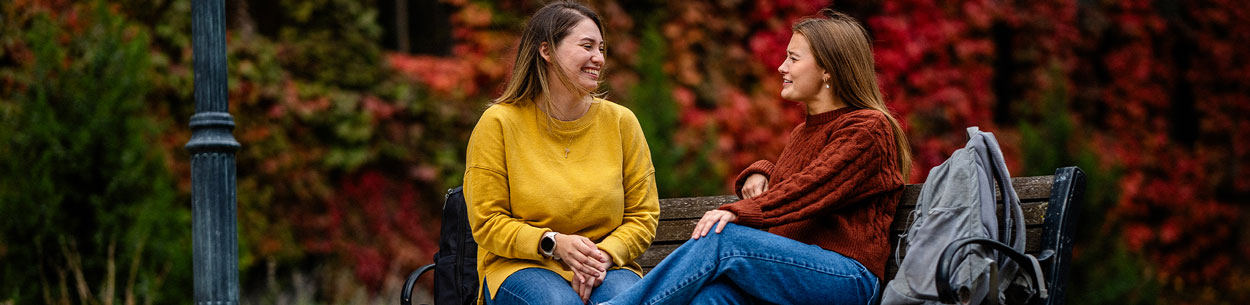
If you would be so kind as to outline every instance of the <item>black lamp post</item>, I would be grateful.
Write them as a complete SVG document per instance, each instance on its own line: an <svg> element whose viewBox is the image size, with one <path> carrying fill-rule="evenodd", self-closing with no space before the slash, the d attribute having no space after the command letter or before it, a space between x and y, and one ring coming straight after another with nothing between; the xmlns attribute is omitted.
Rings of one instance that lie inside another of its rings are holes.
<svg viewBox="0 0 1250 305"><path fill-rule="evenodd" d="M193 262L195 303L201 305L237 305L239 297L238 275L235 153L240 147L232 135L234 124L232 117L228 112L227 89L227 64L223 0L192 0L195 114L190 118L191 138L185 147L191 155L193 226Z"/></svg>

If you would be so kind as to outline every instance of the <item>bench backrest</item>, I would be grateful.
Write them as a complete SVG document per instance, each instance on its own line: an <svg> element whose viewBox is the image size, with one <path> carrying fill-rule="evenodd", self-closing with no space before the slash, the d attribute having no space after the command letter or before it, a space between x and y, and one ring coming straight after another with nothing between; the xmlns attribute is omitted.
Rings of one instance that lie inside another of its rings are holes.
<svg viewBox="0 0 1250 305"><path fill-rule="evenodd" d="M1062 304L1064 294L1063 287L1067 277L1074 229L1075 210L1084 191L1084 174L1076 167L1059 168L1053 176L1016 177L1011 181L1021 201L1026 223L1027 239L1027 253L1036 255L1044 249L1055 250L1055 257L1042 262L1043 272L1048 283L1051 297L1042 304ZM723 204L736 201L738 197L732 195L660 199L661 215L656 237L651 247L637 260L647 272L676 248L688 240L695 224L705 212ZM890 240L892 251L897 245L898 237L907 226L908 216L914 208L922 184L912 184L906 186L894 218ZM886 276L881 284L894 278L898 265L892 256L886 264Z"/></svg>

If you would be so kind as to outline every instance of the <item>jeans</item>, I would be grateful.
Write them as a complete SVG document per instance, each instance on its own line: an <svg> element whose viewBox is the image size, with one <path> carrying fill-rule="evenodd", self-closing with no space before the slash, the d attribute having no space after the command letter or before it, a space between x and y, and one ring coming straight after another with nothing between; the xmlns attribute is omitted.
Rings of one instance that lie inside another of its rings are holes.
<svg viewBox="0 0 1250 305"><path fill-rule="evenodd" d="M868 304L876 299L880 288L878 278L860 263L835 252L762 231L728 223L721 234L713 232L697 240L690 240L673 252L633 287L607 302L614 305L693 304L743 304L758 303L781 304Z"/></svg>
<svg viewBox="0 0 1250 305"><path fill-rule="evenodd" d="M549 270L538 268L527 268L518 271L507 277L492 300L484 282L483 286L483 296L487 305L536 304L583 304L580 297L573 289L569 282L556 273ZM603 282L593 290L590 299L591 304L597 304L615 296L640 280L637 274L629 270L622 269L608 270Z"/></svg>

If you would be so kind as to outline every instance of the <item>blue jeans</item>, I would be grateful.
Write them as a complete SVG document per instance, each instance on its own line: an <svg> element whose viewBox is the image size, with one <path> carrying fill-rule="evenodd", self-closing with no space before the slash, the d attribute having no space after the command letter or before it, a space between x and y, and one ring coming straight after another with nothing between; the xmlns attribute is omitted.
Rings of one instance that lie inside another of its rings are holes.
<svg viewBox="0 0 1250 305"><path fill-rule="evenodd" d="M869 304L877 297L880 287L877 277L860 263L835 252L762 231L728 223L721 234L713 232L702 238L689 241L674 251L633 287L607 302L614 305L693 304L740 304L759 303L782 304Z"/></svg>
<svg viewBox="0 0 1250 305"><path fill-rule="evenodd" d="M485 283L483 285L483 296L487 305L499 304L503 305L520 304L583 304L580 298L569 283L556 273L542 268L527 268L518 271L507 277L492 299ZM637 274L632 271L622 269L608 270L603 282L593 290L590 299L591 304L597 304L615 296L640 280Z"/></svg>

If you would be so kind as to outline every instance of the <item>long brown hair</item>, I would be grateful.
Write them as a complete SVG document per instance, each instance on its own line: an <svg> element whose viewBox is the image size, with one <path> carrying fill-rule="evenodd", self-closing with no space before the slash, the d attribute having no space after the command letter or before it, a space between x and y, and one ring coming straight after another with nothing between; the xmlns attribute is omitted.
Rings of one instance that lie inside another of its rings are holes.
<svg viewBox="0 0 1250 305"><path fill-rule="evenodd" d="M872 109L883 113L892 127L897 149L897 161L906 183L910 173L912 156L909 142L898 121L885 105L875 74L875 66L868 33L855 18L828 8L821 9L819 17L806 18L795 23L793 27L794 32L804 36L809 42L818 65L832 76L830 82L833 95L849 105L858 109Z"/></svg>
<svg viewBox="0 0 1250 305"><path fill-rule="evenodd" d="M603 34L603 27L599 16L588 8L578 3L567 1L558 1L549 4L538 10L526 24L522 33L511 75L502 94L493 102L505 104L522 102L533 99L544 92L551 92L551 83L547 78L548 70L552 68L542 56L541 52L543 43L547 44L554 67L560 65L555 60L555 50L558 43L569 34L571 29L585 18L591 19ZM563 86L582 94L591 93L573 83L563 71L555 74ZM548 109L552 109L550 98L546 98Z"/></svg>

